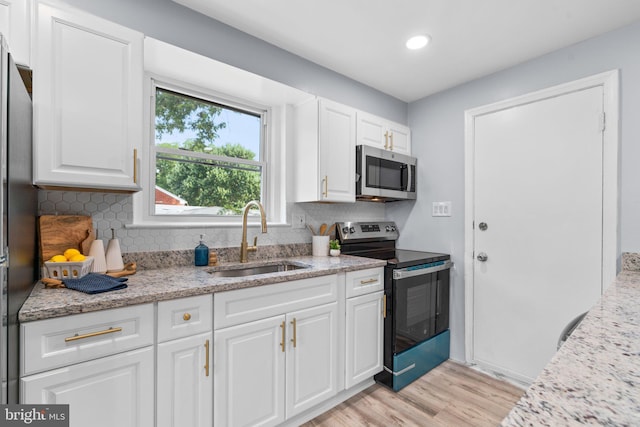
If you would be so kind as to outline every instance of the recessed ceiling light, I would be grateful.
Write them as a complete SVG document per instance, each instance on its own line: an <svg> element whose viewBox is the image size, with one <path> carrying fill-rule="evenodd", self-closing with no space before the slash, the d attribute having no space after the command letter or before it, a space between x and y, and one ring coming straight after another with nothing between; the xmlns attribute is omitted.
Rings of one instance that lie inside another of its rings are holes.
<svg viewBox="0 0 640 427"><path fill-rule="evenodd" d="M413 50L419 49L424 47L430 42L431 38L429 35L419 35L411 37L407 40L406 45L407 48Z"/></svg>

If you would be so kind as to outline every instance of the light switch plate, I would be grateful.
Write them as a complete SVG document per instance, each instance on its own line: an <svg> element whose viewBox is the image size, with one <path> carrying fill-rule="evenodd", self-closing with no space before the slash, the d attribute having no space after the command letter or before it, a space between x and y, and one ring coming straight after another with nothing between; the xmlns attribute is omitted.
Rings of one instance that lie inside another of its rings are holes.
<svg viewBox="0 0 640 427"><path fill-rule="evenodd" d="M450 217L451 215L451 201L447 201L443 202L433 202L432 207L432 216L435 217Z"/></svg>
<svg viewBox="0 0 640 427"><path fill-rule="evenodd" d="M306 222L305 215L303 214L295 214L293 215L292 216L292 228L297 229L302 229L306 227Z"/></svg>

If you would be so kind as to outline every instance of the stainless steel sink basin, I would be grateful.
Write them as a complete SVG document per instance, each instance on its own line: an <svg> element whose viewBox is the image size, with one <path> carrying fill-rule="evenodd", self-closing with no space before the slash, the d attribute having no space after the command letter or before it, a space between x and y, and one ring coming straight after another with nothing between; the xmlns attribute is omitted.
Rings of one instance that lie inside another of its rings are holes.
<svg viewBox="0 0 640 427"><path fill-rule="evenodd" d="M293 271L294 270L309 268L309 266L285 262L279 262L277 263L262 265L236 266L223 269L210 270L208 273L215 277L240 277L264 274L279 272Z"/></svg>

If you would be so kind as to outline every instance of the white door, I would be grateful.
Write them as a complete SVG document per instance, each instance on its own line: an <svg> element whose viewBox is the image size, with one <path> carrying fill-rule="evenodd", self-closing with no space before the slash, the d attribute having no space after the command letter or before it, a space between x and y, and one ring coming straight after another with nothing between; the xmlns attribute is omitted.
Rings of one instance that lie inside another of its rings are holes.
<svg viewBox="0 0 640 427"><path fill-rule="evenodd" d="M178 339L158 344L157 387L157 427L167 426L178 427L182 426L203 427L212 425L213 389L213 366L211 359L212 334L210 332L189 337Z"/></svg>
<svg viewBox="0 0 640 427"><path fill-rule="evenodd" d="M70 427L77 427L152 427L154 420L153 348L148 347L143 349L123 353L25 377L21 381L21 403L42 404L70 404Z"/></svg>
<svg viewBox="0 0 640 427"><path fill-rule="evenodd" d="M531 382L554 355L559 334L571 319L592 307L602 292L603 200L603 87L597 86L477 116L474 123L474 205L473 326L473 357L478 364L527 382Z"/></svg>
<svg viewBox="0 0 640 427"><path fill-rule="evenodd" d="M383 291L373 293L346 300L346 367L345 388L349 388L373 376L382 370L383 362Z"/></svg>
<svg viewBox="0 0 640 427"><path fill-rule="evenodd" d="M288 419L337 394L337 343L337 303L332 303L287 314L287 324L289 329L286 368L286 413Z"/></svg>
<svg viewBox="0 0 640 427"><path fill-rule="evenodd" d="M355 110L343 105L322 99L320 103L319 118L319 164L321 189L319 189L321 201L355 202L355 153L356 131L356 114ZM334 161L337 157L341 161Z"/></svg>
<svg viewBox="0 0 640 427"><path fill-rule="evenodd" d="M214 426L272 426L280 424L285 420L284 400L285 372L285 351L284 340L285 316L283 315L214 331Z"/></svg>

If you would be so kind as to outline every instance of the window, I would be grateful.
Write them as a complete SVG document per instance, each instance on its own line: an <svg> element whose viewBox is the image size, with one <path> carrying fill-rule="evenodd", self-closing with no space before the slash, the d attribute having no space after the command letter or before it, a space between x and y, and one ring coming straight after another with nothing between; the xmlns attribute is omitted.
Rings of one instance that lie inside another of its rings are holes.
<svg viewBox="0 0 640 427"><path fill-rule="evenodd" d="M248 200L265 200L266 170L264 132L266 111L210 98L201 94L196 94L174 87L155 84L155 142L152 147L155 174L151 173L155 187L150 215L161 216L216 217L239 215Z"/></svg>

